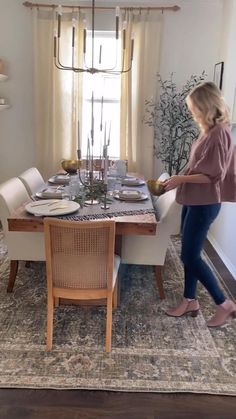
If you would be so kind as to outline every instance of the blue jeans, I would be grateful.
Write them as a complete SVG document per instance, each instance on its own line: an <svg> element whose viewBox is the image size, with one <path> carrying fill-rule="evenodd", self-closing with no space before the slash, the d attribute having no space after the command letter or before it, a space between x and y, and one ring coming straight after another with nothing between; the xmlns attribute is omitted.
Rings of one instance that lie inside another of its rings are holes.
<svg viewBox="0 0 236 419"><path fill-rule="evenodd" d="M217 216L221 208L221 204L217 203L218 204L187 206L183 206L181 223L182 239L181 259L184 265L185 280L184 291L184 298L195 299L196 297L197 281L199 280L207 290L217 305L225 302L225 297L212 271L207 264L201 257L201 252L210 226Z"/></svg>

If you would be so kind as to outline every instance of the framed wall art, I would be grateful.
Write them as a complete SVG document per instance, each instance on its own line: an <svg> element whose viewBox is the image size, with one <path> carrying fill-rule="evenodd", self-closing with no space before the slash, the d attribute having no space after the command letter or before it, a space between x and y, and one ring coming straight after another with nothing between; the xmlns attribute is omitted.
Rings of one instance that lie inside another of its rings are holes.
<svg viewBox="0 0 236 419"><path fill-rule="evenodd" d="M214 82L220 90L221 88L222 90L223 81L224 63L225 62L219 62L215 64L214 69L214 74L213 78Z"/></svg>

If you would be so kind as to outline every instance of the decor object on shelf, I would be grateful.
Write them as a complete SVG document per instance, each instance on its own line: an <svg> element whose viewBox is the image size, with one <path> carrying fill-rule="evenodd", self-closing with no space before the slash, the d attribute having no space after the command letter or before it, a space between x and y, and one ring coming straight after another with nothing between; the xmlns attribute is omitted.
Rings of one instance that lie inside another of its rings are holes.
<svg viewBox="0 0 236 419"><path fill-rule="evenodd" d="M0 82L5 81L9 78L8 77L5 73L4 75L4 70L5 68L4 63L2 59L0 59ZM2 110L6 109L10 107L7 103L5 98L1 97L0 98L0 110Z"/></svg>
<svg viewBox="0 0 236 419"><path fill-rule="evenodd" d="M163 80L159 73L157 78L160 89L159 100L150 99L145 101L146 108L145 110L144 123L149 126L154 128L154 154L163 164L165 169L170 175L177 174L184 168L188 160L192 142L197 135L199 131L188 110L185 101L186 96L193 88L204 80L206 76L205 70L198 76L192 74L190 78L179 90L173 79L173 72L168 80Z"/></svg>
<svg viewBox="0 0 236 419"><path fill-rule="evenodd" d="M4 73L4 63L2 59L0 59L0 74L3 75Z"/></svg>
<svg viewBox="0 0 236 419"><path fill-rule="evenodd" d="M222 89L223 81L224 63L225 62L219 62L215 64L214 69L214 73L213 80L216 85L219 89Z"/></svg>

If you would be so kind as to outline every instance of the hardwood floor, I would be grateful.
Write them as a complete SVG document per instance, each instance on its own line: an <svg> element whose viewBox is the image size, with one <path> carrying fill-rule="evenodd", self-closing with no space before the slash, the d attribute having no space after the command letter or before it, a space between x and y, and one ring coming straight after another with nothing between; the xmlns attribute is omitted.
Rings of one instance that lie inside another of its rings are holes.
<svg viewBox="0 0 236 419"><path fill-rule="evenodd" d="M236 397L226 397L187 394L179 394L125 393L94 391L66 391L44 390L7 390L0 390L0 419L7 419L96 419L100 418L105 419L197 419L231 419L235 417Z"/></svg>
<svg viewBox="0 0 236 419"><path fill-rule="evenodd" d="M121 419L231 419L235 417L236 407L236 398L227 396L219 396L182 393L171 394L155 393L130 393L76 390L65 391L47 390L9 389L0 389L0 419L100 419ZM214 265L224 279L226 284L234 296L236 296L236 282L233 278L216 253L210 243L206 243L205 248Z"/></svg>

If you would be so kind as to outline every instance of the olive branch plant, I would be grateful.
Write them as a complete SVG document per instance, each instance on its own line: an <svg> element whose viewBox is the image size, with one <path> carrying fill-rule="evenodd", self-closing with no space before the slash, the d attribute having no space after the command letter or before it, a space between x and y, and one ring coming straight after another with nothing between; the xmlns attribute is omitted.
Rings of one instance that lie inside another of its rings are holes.
<svg viewBox="0 0 236 419"><path fill-rule="evenodd" d="M199 75L192 75L183 86L179 90L173 79L174 73L171 73L169 80L163 80L158 72L157 79L160 89L159 100L145 100L145 110L144 123L154 129L154 144L153 151L156 158L161 160L165 169L170 175L177 174L182 170L188 161L191 147L193 140L197 137L199 130L189 112L185 101L186 97L191 90L205 79L206 75L205 70Z"/></svg>

